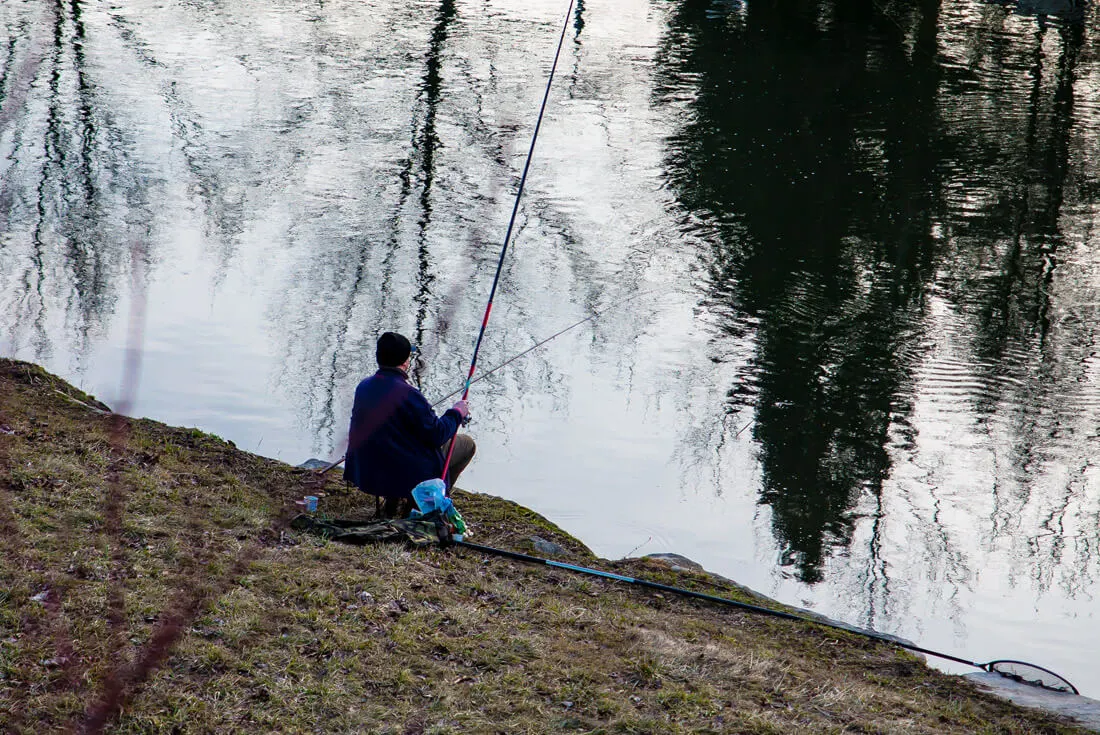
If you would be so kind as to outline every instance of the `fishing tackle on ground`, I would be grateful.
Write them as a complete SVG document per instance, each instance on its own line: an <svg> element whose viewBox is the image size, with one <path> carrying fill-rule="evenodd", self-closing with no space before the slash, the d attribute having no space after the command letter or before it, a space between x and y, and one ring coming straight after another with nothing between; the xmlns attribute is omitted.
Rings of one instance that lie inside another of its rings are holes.
<svg viewBox="0 0 1100 735"><path fill-rule="evenodd" d="M491 547L456 539L453 544L485 553L622 582L660 591L734 607L750 612L790 620L821 625L897 646L916 652L975 667L984 671L997 674L1015 681L1053 691L1079 695L1077 688L1065 678L1041 666L1017 660L1002 659L981 663L921 647L898 638L858 628L839 625L708 594L608 572Z"/></svg>
<svg viewBox="0 0 1100 735"><path fill-rule="evenodd" d="M451 514L457 514L449 500L443 494L443 480L429 480L436 485L416 499L421 511L408 519L365 520L320 519L307 514L298 515L291 523L293 529L319 535L333 541L359 545L383 542L403 542L415 547L444 546L454 545L510 559L588 575L736 608L752 613L804 623L812 623L920 653L971 666L1025 684L1056 692L1079 695L1077 688L1065 678L1041 666L1017 660L1002 659L981 663L922 647L896 637L864 629L807 617L674 586L469 542L462 539L465 523L460 528Z"/></svg>

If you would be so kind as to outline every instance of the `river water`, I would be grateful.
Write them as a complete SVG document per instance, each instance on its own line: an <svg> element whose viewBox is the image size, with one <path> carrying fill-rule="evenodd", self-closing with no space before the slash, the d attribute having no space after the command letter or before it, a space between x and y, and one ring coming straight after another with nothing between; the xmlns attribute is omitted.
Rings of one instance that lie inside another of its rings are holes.
<svg viewBox="0 0 1100 735"><path fill-rule="evenodd" d="M1095 7L959 0L899 1L579 0L573 14L480 363L485 370L576 321L601 314L476 385L471 396L479 454L461 484L533 507L607 557L675 550L778 599L979 661L1001 657L1034 660L1100 697L1095 585L1100 572L1100 473L1091 456L1100 448L1100 257L1094 232L1100 210L1100 61ZM373 339L387 328L407 333L427 356L415 377L432 400L460 386L471 353L566 4L541 0L263 0L6 0L0 7L0 354L38 362L112 404L123 398L127 345L140 346L140 379L131 412L216 433L247 450L293 462L340 456L355 383L373 370Z"/></svg>

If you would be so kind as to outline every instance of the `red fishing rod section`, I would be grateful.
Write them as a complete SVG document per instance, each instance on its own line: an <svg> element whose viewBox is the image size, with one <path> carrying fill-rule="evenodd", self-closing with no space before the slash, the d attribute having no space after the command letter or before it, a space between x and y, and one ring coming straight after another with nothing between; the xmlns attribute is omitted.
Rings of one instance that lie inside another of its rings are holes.
<svg viewBox="0 0 1100 735"><path fill-rule="evenodd" d="M574 3L570 0L564 21L538 115L507 228L478 336L475 345L463 391L461 400L467 400L476 367L478 356L488 324L496 291L499 283L506 255L511 239L523 191L530 167L538 135L546 108L554 76L567 31ZM446 482L455 444L452 439L440 477Z"/></svg>

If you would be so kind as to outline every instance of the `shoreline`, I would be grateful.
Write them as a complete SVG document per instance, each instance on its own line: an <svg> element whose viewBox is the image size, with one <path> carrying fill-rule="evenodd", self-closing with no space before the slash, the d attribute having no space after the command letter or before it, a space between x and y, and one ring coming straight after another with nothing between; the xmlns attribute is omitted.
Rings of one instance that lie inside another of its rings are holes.
<svg viewBox="0 0 1100 735"><path fill-rule="evenodd" d="M322 510L336 517L368 517L374 502L337 481L244 451L205 432L120 416L59 378L29 363L0 359L0 454L4 567L0 619L0 731L36 732L98 717L114 731L361 732L887 732L1083 732L1066 721L989 696L963 678L940 673L905 651L838 630L762 617L606 581L479 556L464 549L408 549L398 545L347 546L292 532L285 526L297 497L325 492ZM788 611L795 611L677 556L603 560L547 519L508 500L456 490L456 503L475 531L475 542L537 555Z"/></svg>

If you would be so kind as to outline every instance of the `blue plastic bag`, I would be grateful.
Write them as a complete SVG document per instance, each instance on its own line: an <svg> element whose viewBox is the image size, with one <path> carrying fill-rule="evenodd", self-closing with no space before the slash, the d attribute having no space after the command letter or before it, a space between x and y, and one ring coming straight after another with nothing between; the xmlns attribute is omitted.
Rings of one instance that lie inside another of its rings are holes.
<svg viewBox="0 0 1100 735"><path fill-rule="evenodd" d="M436 478L419 483L412 491L412 496L421 514L425 515L439 509L444 516L448 508L453 507L453 503L446 496L446 485L442 479Z"/></svg>
<svg viewBox="0 0 1100 735"><path fill-rule="evenodd" d="M413 510L409 517L415 518L437 510L449 521L456 531L455 539L460 541L467 530L464 520L455 507L451 499L446 496L446 485L442 479L437 478L422 482L413 489L411 495L419 510Z"/></svg>

